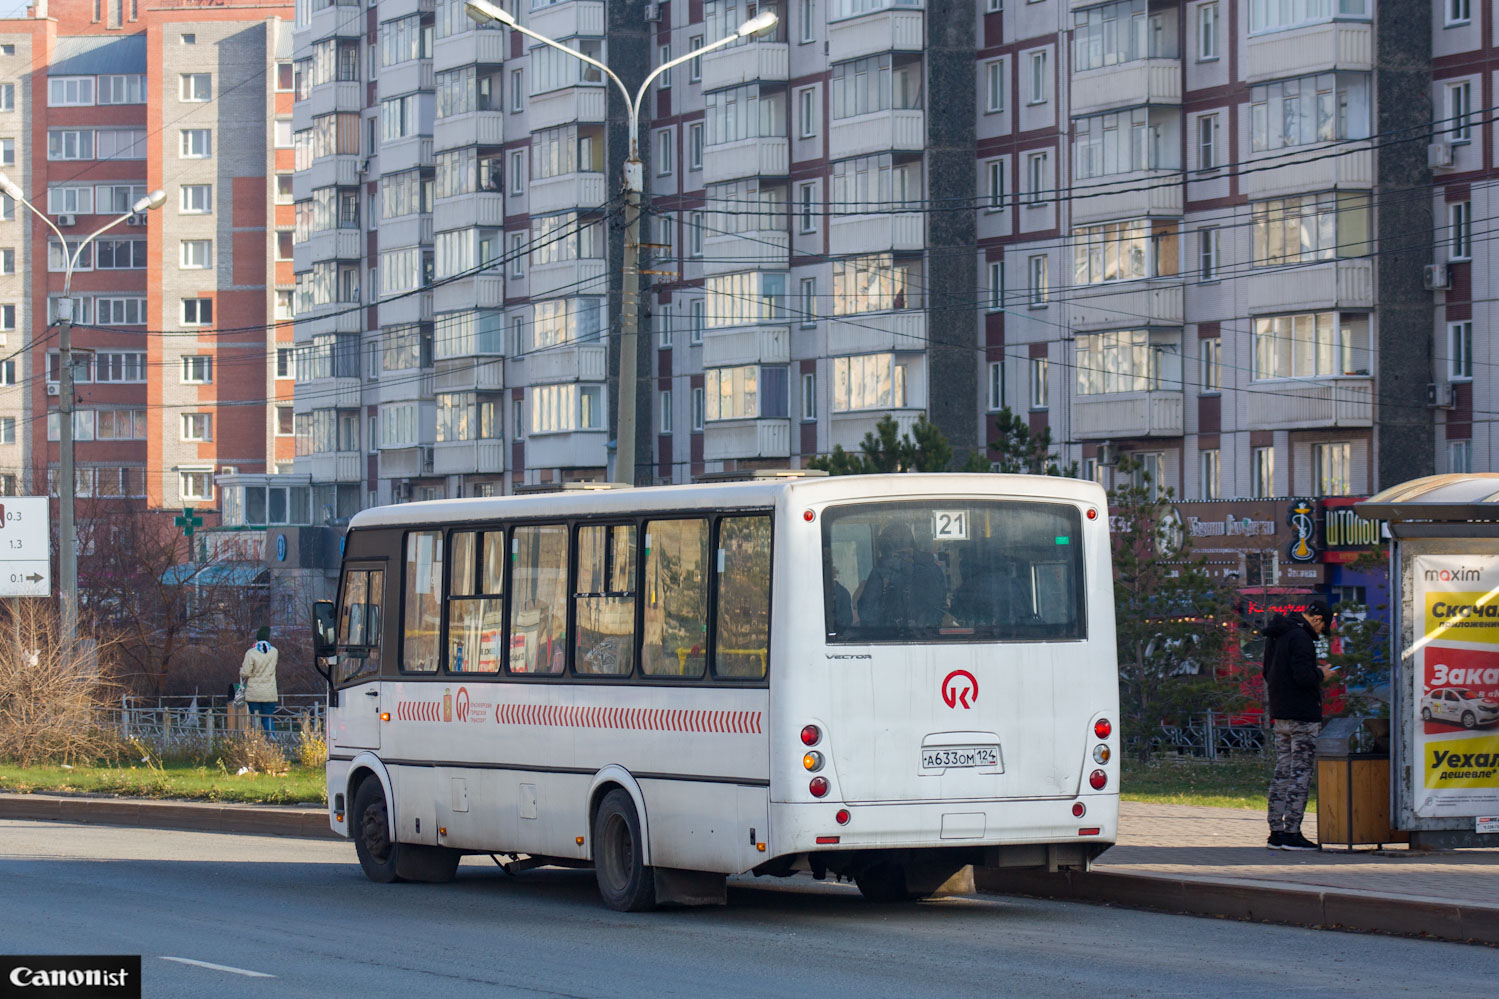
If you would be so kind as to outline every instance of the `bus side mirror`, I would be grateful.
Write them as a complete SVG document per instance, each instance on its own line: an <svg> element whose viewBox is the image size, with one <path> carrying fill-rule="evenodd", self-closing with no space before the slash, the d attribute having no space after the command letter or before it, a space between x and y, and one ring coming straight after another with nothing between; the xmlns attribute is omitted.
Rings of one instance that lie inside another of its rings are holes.
<svg viewBox="0 0 1499 999"><path fill-rule="evenodd" d="M314 630L314 653L316 657L325 658L335 655L336 649L336 630L334 605L332 601L316 601L313 606Z"/></svg>

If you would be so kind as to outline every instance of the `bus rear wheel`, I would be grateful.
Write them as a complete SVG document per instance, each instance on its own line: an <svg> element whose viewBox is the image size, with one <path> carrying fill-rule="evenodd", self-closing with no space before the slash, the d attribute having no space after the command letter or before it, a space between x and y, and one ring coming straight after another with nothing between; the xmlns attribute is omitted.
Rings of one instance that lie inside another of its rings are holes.
<svg viewBox="0 0 1499 999"><path fill-rule="evenodd" d="M353 829L356 851L363 871L370 880L379 883L410 881L444 883L453 880L461 855L458 851L440 847L401 843L391 839L389 833L389 810L383 790L378 780L370 777L362 783L354 796Z"/></svg>
<svg viewBox="0 0 1499 999"><path fill-rule="evenodd" d="M867 868L855 876L855 881L861 893L867 900L875 902L902 902L912 900L915 896L908 887L905 866L895 863L880 863Z"/></svg>
<svg viewBox="0 0 1499 999"><path fill-rule="evenodd" d="M656 906L654 871L643 862L643 847L639 820L631 797L625 790L617 788L605 794L595 817L593 827L593 858L600 895L609 907L618 911L634 912L649 911Z"/></svg>

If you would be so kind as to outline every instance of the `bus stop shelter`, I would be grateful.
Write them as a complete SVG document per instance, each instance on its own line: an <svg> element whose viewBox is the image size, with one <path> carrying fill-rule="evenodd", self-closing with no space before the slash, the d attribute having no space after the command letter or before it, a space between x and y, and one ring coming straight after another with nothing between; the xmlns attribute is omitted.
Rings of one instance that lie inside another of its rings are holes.
<svg viewBox="0 0 1499 999"><path fill-rule="evenodd" d="M1391 824L1410 833L1415 848L1499 847L1499 474L1441 474L1413 480L1385 490L1354 507L1359 516L1386 522L1390 538L1392 759Z"/></svg>

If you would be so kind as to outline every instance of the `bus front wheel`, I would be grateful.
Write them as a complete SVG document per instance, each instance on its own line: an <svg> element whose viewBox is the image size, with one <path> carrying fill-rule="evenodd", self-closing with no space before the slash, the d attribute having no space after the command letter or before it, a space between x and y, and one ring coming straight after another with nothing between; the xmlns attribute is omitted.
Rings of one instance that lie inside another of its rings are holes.
<svg viewBox="0 0 1499 999"><path fill-rule="evenodd" d="M606 904L617 911L639 912L653 909L656 905L654 871L643 862L643 848L639 820L631 797L625 790L617 788L605 794L595 817L593 827L593 857L600 894Z"/></svg>
<svg viewBox="0 0 1499 999"><path fill-rule="evenodd" d="M363 782L354 796L353 829L356 851L363 871L370 880L379 883L406 881L443 883L453 880L461 856L459 851L438 847L401 843L390 839L388 807L383 790L378 780L371 778Z"/></svg>

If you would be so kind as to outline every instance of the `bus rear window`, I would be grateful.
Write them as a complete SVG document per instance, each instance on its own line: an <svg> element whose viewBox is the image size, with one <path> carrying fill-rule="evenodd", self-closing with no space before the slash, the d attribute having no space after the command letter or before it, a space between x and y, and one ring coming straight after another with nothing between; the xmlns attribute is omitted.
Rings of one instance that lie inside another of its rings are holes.
<svg viewBox="0 0 1499 999"><path fill-rule="evenodd" d="M1085 583L1079 510L1065 505L1033 502L936 499L928 502L871 503L830 508L821 518L826 634L831 643L1021 641L1079 640L1086 637Z"/></svg>

